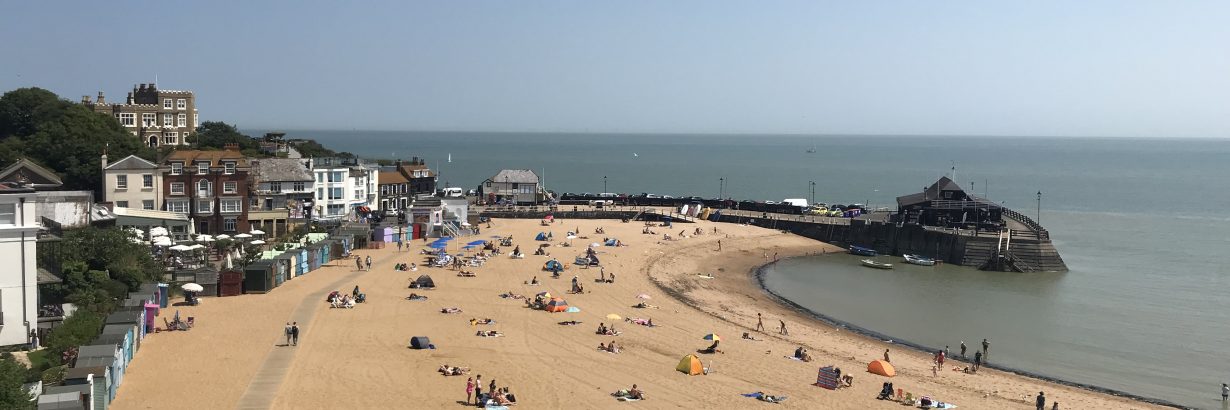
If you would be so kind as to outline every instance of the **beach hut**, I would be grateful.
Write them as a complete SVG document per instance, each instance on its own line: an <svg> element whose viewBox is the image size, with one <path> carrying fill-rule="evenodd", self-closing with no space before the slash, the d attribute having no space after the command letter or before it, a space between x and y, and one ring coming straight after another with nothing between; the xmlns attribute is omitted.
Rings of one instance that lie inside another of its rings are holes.
<svg viewBox="0 0 1230 410"><path fill-rule="evenodd" d="M307 254L308 266L308 272L314 271L318 269L322 266L321 260L323 246L318 243L313 243L304 248Z"/></svg>
<svg viewBox="0 0 1230 410"><path fill-rule="evenodd" d="M97 410L106 410L110 402L113 398L110 394L109 368L101 366L94 366L92 367L75 367L67 370L64 376L64 385L87 385L91 386L91 397L93 404L93 408Z"/></svg>
<svg viewBox="0 0 1230 410"><path fill-rule="evenodd" d="M340 237L334 237L325 242L329 244L329 251L331 256L331 260L340 258L348 254L345 247L344 242Z"/></svg>
<svg viewBox="0 0 1230 410"><path fill-rule="evenodd" d="M119 344L96 341L88 345L78 347L77 358L90 357L103 357L116 359L122 368L126 368L127 361L124 356L125 353Z"/></svg>
<svg viewBox="0 0 1230 410"><path fill-rule="evenodd" d="M148 301L144 306L145 310L143 319L144 327L144 331L147 333L155 332L156 324L155 320L159 313L160 309L160 305L153 301Z"/></svg>
<svg viewBox="0 0 1230 410"><path fill-rule="evenodd" d="M292 253L284 253L274 258L278 262L275 274L275 280L278 285L293 278L295 275L296 256Z"/></svg>
<svg viewBox="0 0 1230 410"><path fill-rule="evenodd" d="M111 333L102 332L86 345L115 345L119 353L118 358L118 365L125 366L132 360L135 354L135 350L131 336L131 329L126 329L119 325L115 325L112 329Z"/></svg>
<svg viewBox="0 0 1230 410"><path fill-rule="evenodd" d="M236 296L243 293L243 272L235 270L230 270L219 273L218 289L218 296Z"/></svg>
<svg viewBox="0 0 1230 410"><path fill-rule="evenodd" d="M74 368L101 368L106 369L107 385L107 401L109 402L115 399L118 388L122 381L123 377L124 369L118 365L119 360L108 357L78 357L75 362ZM97 375L95 380L97 381Z"/></svg>
<svg viewBox="0 0 1230 410"><path fill-rule="evenodd" d="M435 287L434 281L432 279L429 275L421 275L415 280L413 284L415 288L426 288L430 289Z"/></svg>
<svg viewBox="0 0 1230 410"><path fill-rule="evenodd" d="M88 392L88 386L84 387L78 386L52 386L44 389L42 394L38 398L37 409L42 410L76 409L89 410L93 409Z"/></svg>
<svg viewBox="0 0 1230 410"><path fill-rule="evenodd" d="M556 297L558 298L552 298L546 305L544 309L548 312L561 312L566 311L569 307L568 303L564 299Z"/></svg>
<svg viewBox="0 0 1230 410"><path fill-rule="evenodd" d="M688 354L681 359L677 365L676 370L689 375L699 375L704 374L704 369L701 362L697 356L693 354Z"/></svg>
<svg viewBox="0 0 1230 410"><path fill-rule="evenodd" d="M308 251L304 248L298 248L287 252L295 255L295 276L301 276L306 274L309 272L310 266L308 259Z"/></svg>
<svg viewBox="0 0 1230 410"><path fill-rule="evenodd" d="M218 296L219 288L219 274L217 271L210 269L207 269L196 272L193 283L197 283L203 287L203 292L198 292L198 296Z"/></svg>
<svg viewBox="0 0 1230 410"><path fill-rule="evenodd" d="M431 343L428 337L422 336L416 336L411 338L410 343L410 348L415 349L427 349L432 348Z"/></svg>
<svg viewBox="0 0 1230 410"><path fill-rule="evenodd" d="M124 307L107 316L104 323L107 325L126 325L135 327L134 334L134 339L136 346L135 350L139 350L140 341L146 336L145 321L145 317L146 311L144 307L140 307L132 308Z"/></svg>
<svg viewBox="0 0 1230 410"><path fill-rule="evenodd" d="M838 386L839 381L835 366L826 366L819 369L816 383L813 385L831 390L835 390Z"/></svg>
<svg viewBox="0 0 1230 410"><path fill-rule="evenodd" d="M889 362L881 360L874 360L868 364L867 372L887 377L891 377L895 376L895 369Z"/></svg>
<svg viewBox="0 0 1230 410"><path fill-rule="evenodd" d="M273 269L274 269L272 260L260 260L250 264L243 269L243 293L267 293L275 287Z"/></svg>

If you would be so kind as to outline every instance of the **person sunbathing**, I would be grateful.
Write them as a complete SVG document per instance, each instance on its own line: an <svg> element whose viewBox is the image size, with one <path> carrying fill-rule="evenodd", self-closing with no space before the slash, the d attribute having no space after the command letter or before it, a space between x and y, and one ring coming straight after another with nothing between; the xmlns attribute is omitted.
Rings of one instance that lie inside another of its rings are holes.
<svg viewBox="0 0 1230 410"><path fill-rule="evenodd" d="M607 348L605 344L600 342L599 346L597 348L598 350L603 351L607 351Z"/></svg>
<svg viewBox="0 0 1230 410"><path fill-rule="evenodd" d="M718 349L720 341L716 339L710 346L700 351L702 353L706 353L710 354L717 353L725 353Z"/></svg>
<svg viewBox="0 0 1230 410"><path fill-rule="evenodd" d="M448 314L453 314L460 313L463 311L459 308L455 307L446 307L441 309L441 313Z"/></svg>
<svg viewBox="0 0 1230 410"><path fill-rule="evenodd" d="M500 295L500 297L504 298L519 299L523 299L527 298L524 295L513 293L511 291Z"/></svg>
<svg viewBox="0 0 1230 410"><path fill-rule="evenodd" d="M476 277L476 276L475 272L462 270L458 275L458 276L463 277Z"/></svg>
<svg viewBox="0 0 1230 410"><path fill-rule="evenodd" d="M558 322L559 325L570 325L568 326L574 325L578 325L582 323L582 322L574 320L569 320L571 321L566 321Z"/></svg>
<svg viewBox="0 0 1230 410"><path fill-rule="evenodd" d="M785 399L785 396L775 396L762 392L758 392L757 400L763 401L771 403L779 403Z"/></svg>
<svg viewBox="0 0 1230 410"><path fill-rule="evenodd" d="M644 400L645 396L644 392L640 390L635 383L628 392L628 397L632 399L640 400Z"/></svg>
<svg viewBox="0 0 1230 410"><path fill-rule="evenodd" d="M648 304L643 301L634 306L634 307L639 308L647 308L658 309L661 307L654 305Z"/></svg>
<svg viewBox="0 0 1230 410"><path fill-rule="evenodd" d="M621 350L616 344L614 340L607 345L607 351L611 353L620 353Z"/></svg>
<svg viewBox="0 0 1230 410"><path fill-rule="evenodd" d="M854 382L854 377L851 375L846 375L842 376L842 384L846 387L852 387L852 386Z"/></svg>
<svg viewBox="0 0 1230 410"><path fill-rule="evenodd" d="M427 300L426 296L419 295L415 293L412 293L405 299L414 301L421 300Z"/></svg>
<svg viewBox="0 0 1230 410"><path fill-rule="evenodd" d="M493 330L488 330L490 331L478 331L476 335L482 337L500 337L504 335L501 332Z"/></svg>

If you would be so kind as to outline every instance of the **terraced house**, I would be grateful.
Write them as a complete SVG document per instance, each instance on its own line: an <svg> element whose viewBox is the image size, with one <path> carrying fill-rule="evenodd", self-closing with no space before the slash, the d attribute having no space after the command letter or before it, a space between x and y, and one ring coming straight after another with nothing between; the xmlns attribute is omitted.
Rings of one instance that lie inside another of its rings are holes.
<svg viewBox="0 0 1230 410"><path fill-rule="evenodd" d="M196 233L215 235L224 233L229 234L248 232L250 228L248 220L249 186L249 163L237 147L232 145L223 150L212 151L186 150L175 151L161 162L164 210L189 215Z"/></svg>

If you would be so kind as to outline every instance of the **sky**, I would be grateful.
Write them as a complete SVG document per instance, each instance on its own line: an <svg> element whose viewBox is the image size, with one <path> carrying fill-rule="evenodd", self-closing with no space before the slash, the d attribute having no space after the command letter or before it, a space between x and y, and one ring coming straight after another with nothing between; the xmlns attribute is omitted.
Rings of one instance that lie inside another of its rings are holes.
<svg viewBox="0 0 1230 410"><path fill-rule="evenodd" d="M111 101L121 101L134 84L158 82L159 88L195 91L202 120L226 121L246 129L421 130L674 133L748 133L1164 137L1230 137L1230 1L767 1L542 1L336 2L326 1L110 2L0 1L0 91L37 85L74 101L103 90Z"/></svg>

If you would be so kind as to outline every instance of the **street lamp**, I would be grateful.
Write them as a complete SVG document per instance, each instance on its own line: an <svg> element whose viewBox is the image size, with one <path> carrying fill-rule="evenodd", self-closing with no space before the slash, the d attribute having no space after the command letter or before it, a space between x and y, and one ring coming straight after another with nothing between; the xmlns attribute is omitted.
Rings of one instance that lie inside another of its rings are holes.
<svg viewBox="0 0 1230 410"><path fill-rule="evenodd" d="M814 206L815 202L815 192L816 182L814 181L809 181L811 195L810 196L810 204Z"/></svg>
<svg viewBox="0 0 1230 410"><path fill-rule="evenodd" d="M723 178L719 178L719 195L718 199L721 200L724 198L724 176Z"/></svg>
<svg viewBox="0 0 1230 410"><path fill-rule="evenodd" d="M603 193L606 193L607 191L607 176L604 175L603 178L603 182L604 186Z"/></svg>
<svg viewBox="0 0 1230 410"><path fill-rule="evenodd" d="M1042 196L1042 194L1039 190L1037 193L1037 213L1035 222L1039 225L1039 229L1040 227L1040 207Z"/></svg>

